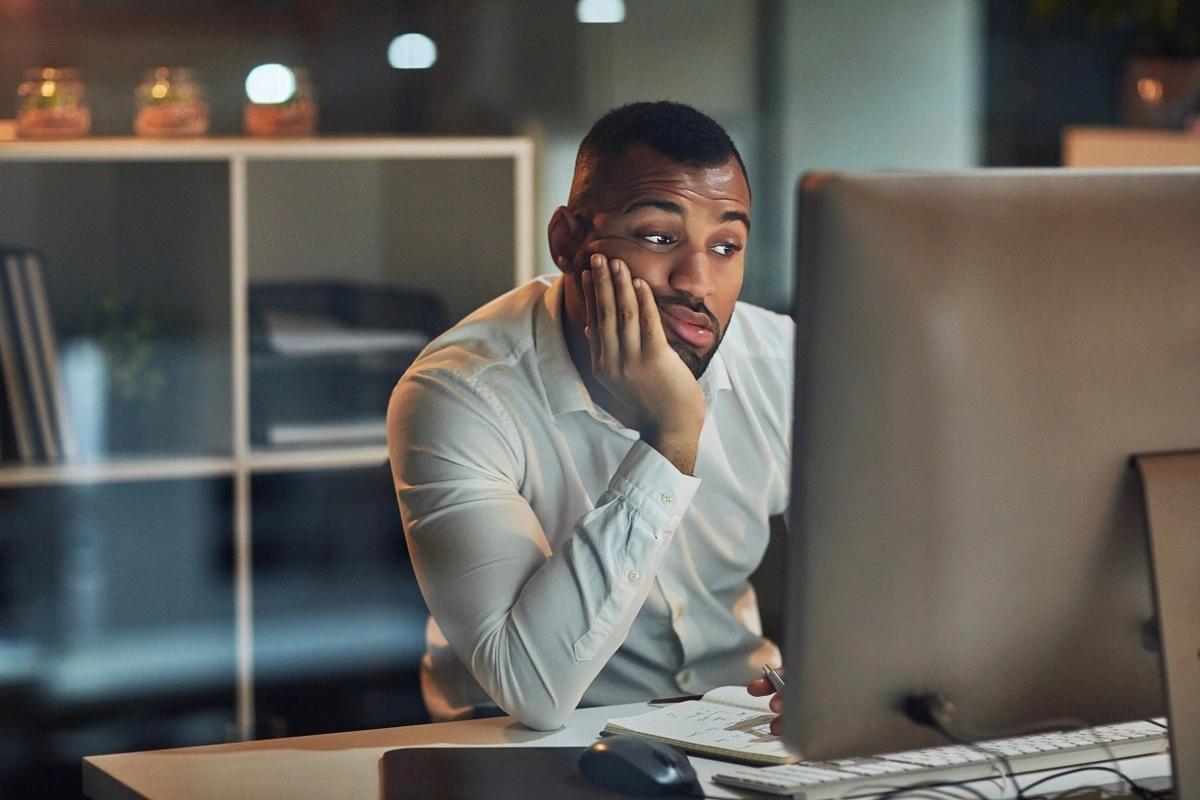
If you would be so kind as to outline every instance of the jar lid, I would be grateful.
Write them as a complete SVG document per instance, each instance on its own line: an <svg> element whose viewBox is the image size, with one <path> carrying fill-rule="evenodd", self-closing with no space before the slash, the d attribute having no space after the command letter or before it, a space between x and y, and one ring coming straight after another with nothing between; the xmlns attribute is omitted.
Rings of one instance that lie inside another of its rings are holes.
<svg viewBox="0 0 1200 800"><path fill-rule="evenodd" d="M73 67L37 67L24 70L23 76L26 81L79 81L81 77L80 69Z"/></svg>
<svg viewBox="0 0 1200 800"><path fill-rule="evenodd" d="M164 81L194 81L196 76L195 72L192 68L184 67L170 67L160 66L145 70L143 74L143 78L145 82Z"/></svg>

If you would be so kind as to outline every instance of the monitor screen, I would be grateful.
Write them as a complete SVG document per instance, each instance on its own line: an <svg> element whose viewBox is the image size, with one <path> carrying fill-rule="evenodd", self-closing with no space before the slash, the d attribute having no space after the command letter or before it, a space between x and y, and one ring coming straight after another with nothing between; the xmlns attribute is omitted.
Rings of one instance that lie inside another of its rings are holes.
<svg viewBox="0 0 1200 800"><path fill-rule="evenodd" d="M1200 448L1200 171L981 170L949 174L807 174L798 191L796 408L787 601L785 739L809 760L886 752L945 742L897 710L907 696L935 691L952 701L959 735L988 739L1064 718L1095 725L1159 715L1165 710L1138 480L1128 464L1131 454Z"/></svg>

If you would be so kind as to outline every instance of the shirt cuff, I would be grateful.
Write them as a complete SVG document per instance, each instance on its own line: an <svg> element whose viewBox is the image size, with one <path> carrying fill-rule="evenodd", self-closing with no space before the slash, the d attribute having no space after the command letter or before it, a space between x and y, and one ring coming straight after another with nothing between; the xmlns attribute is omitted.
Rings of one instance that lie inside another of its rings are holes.
<svg viewBox="0 0 1200 800"><path fill-rule="evenodd" d="M673 464L654 448L642 440L638 440L633 445L610 481L610 488L630 500L640 513L650 518L655 527L672 530L677 526L691 502L701 483L701 479L681 473Z"/></svg>

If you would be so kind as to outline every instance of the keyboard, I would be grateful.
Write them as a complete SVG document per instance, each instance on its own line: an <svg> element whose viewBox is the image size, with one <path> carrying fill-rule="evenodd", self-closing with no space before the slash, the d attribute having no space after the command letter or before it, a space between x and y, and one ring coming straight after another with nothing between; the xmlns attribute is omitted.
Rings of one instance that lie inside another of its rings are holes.
<svg viewBox="0 0 1200 800"><path fill-rule="evenodd" d="M1005 755L1014 773L1027 773L1165 752L1168 745L1168 731L1152 721L1137 721L1065 732L1030 735L979 742L979 749L955 744L876 756L765 767L732 766L713 776L716 783L773 794L815 800L867 796L914 784L930 782L956 782L1003 777L1006 769L994 754Z"/></svg>

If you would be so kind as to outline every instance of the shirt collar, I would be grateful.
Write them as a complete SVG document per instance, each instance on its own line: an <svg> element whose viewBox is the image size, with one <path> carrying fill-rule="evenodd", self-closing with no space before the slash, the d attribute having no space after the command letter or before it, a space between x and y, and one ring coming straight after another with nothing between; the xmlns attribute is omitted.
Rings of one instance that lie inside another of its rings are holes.
<svg viewBox="0 0 1200 800"><path fill-rule="evenodd" d="M570 356L563 331L563 309L564 279L559 275L550 284L537 311L534 327L534 343L538 366L551 411L555 416L576 411L586 411L595 414L601 411L593 402ZM699 382L704 397L706 410L710 410L715 402L719 392L733 388L720 350L714 355Z"/></svg>
<svg viewBox="0 0 1200 800"><path fill-rule="evenodd" d="M570 412L591 410L594 406L579 373L570 357L562 327L564 313L563 306L564 282L561 275L551 282L538 308L534 326L534 343L538 366L551 411L556 416Z"/></svg>

